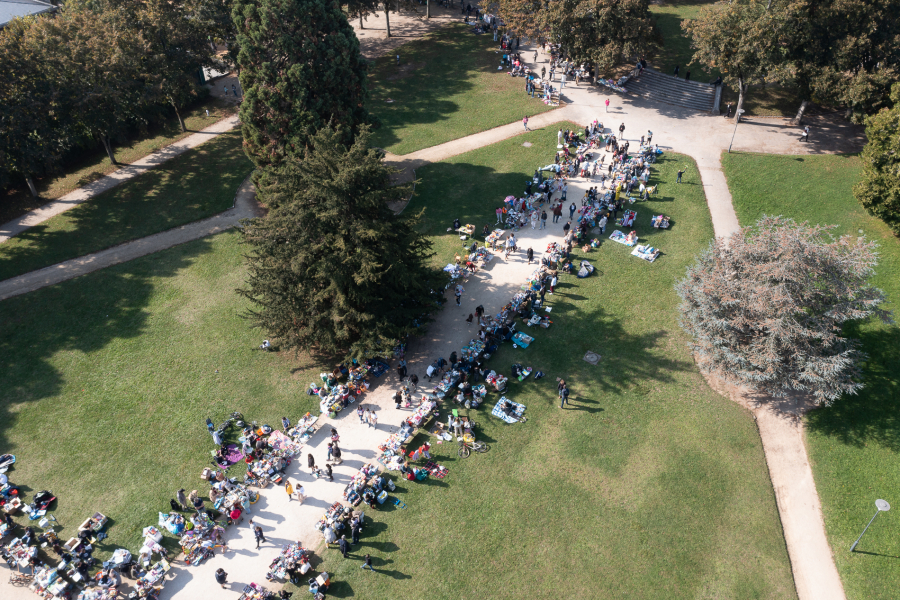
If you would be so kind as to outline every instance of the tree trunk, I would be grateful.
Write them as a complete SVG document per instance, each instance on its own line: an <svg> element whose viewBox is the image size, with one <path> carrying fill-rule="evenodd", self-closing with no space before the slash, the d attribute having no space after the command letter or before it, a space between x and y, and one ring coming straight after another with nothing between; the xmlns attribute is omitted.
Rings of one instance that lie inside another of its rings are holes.
<svg viewBox="0 0 900 600"><path fill-rule="evenodd" d="M32 178L30 176L25 178L27 184L31 194L35 198L39 197L39 195L35 185Z"/></svg>
<svg viewBox="0 0 900 600"><path fill-rule="evenodd" d="M795 125L800 125L806 110L809 104L809 100L803 100L795 117L793 123Z"/></svg>
<svg viewBox="0 0 900 600"><path fill-rule="evenodd" d="M177 106L175 102L170 99L170 102L174 109L180 125L182 133L187 132L186 126L182 116L181 116Z"/></svg>
<svg viewBox="0 0 900 600"><path fill-rule="evenodd" d="M736 108L735 115L736 122L739 123L741 120L741 112L744 101L745 95L747 92L750 84L745 84L743 78L739 78L738 82L739 84L739 96Z"/></svg>
<svg viewBox="0 0 900 600"><path fill-rule="evenodd" d="M426 0L426 13L425 17L426 19L430 19L431 18L430 7L430 0Z"/></svg>
<svg viewBox="0 0 900 600"><path fill-rule="evenodd" d="M112 164L118 164L114 155L111 144L107 136L101 136L101 140L105 148L110 159Z"/></svg>
<svg viewBox="0 0 900 600"><path fill-rule="evenodd" d="M391 37L388 6L387 2L385 2L384 7L384 11L386 22L386 37L389 38Z"/></svg>

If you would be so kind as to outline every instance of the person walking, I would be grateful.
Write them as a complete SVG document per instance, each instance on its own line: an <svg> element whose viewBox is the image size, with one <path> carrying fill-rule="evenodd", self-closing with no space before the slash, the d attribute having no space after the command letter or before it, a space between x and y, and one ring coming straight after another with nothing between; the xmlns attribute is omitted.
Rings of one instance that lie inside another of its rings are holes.
<svg viewBox="0 0 900 600"><path fill-rule="evenodd" d="M364 420L365 424L369 425L370 419L370 411L367 407L364 412Z"/></svg>
<svg viewBox="0 0 900 600"><path fill-rule="evenodd" d="M623 138L625 127L624 123L621 123L619 129L619 139L625 139Z"/></svg>
<svg viewBox="0 0 900 600"><path fill-rule="evenodd" d="M802 134L800 138L799 137L799 141L804 142L802 141L808 142L809 140L809 134L810 130L809 125L805 126Z"/></svg>
<svg viewBox="0 0 900 600"><path fill-rule="evenodd" d="M338 543L339 548L344 558L347 558L350 547L350 543L346 540L346 536L342 535Z"/></svg>
<svg viewBox="0 0 900 600"><path fill-rule="evenodd" d="M457 306L461 306L461 298L464 291L464 290L461 285L457 285L455 289L455 294L456 302ZM507 254L508 256L509 249L508 247L507 250Z"/></svg>
<svg viewBox="0 0 900 600"><path fill-rule="evenodd" d="M316 465L315 463L315 459L311 453L308 453L308 467L311 471L315 470Z"/></svg>
<svg viewBox="0 0 900 600"><path fill-rule="evenodd" d="M572 220L577 209L576 205L574 202L570 205L569 209L570 215L570 220Z"/></svg>
<svg viewBox="0 0 900 600"><path fill-rule="evenodd" d="M725 116L726 119L730 119L732 111L732 105L731 103L727 103L727 108Z"/></svg>
<svg viewBox="0 0 900 600"><path fill-rule="evenodd" d="M296 492L298 501L302 504L303 502L307 497L305 493L305 490L302 484L298 482L298 486Z"/></svg>
<svg viewBox="0 0 900 600"><path fill-rule="evenodd" d="M652 131L648 130L647 134L647 138L646 143L648 146L650 145L652 141L653 133Z"/></svg>
<svg viewBox="0 0 900 600"><path fill-rule="evenodd" d="M226 588L225 584L227 581L227 573L222 568L218 568L215 572L215 579L217 583L219 583L222 588Z"/></svg>
<svg viewBox="0 0 900 600"><path fill-rule="evenodd" d="M561 190L561 198L560 198L562 202L566 201L568 188L567 182L564 182L562 187Z"/></svg>
<svg viewBox="0 0 900 600"><path fill-rule="evenodd" d="M533 250L530 246L527 250L527 254L528 264L531 264L533 261Z"/></svg>
<svg viewBox="0 0 900 600"><path fill-rule="evenodd" d="M289 479L285 478L285 490L288 496L290 502L294 493L294 489Z"/></svg>
<svg viewBox="0 0 900 600"><path fill-rule="evenodd" d="M368 568L369 570L374 571L374 567L373 569L372 564L371 558L369 554L366 554L364 558L364 562L362 566L359 568L364 569Z"/></svg>
<svg viewBox="0 0 900 600"><path fill-rule="evenodd" d="M568 404L569 391L567 386L562 379L559 386L559 396L561 401L560 408L563 408L565 404Z"/></svg>
<svg viewBox="0 0 900 600"><path fill-rule="evenodd" d="M523 123L524 129L525 131L529 131L528 124L528 117L526 114L523 119Z"/></svg>
<svg viewBox="0 0 900 600"><path fill-rule="evenodd" d="M419 380L416 374L415 375L414 373L410 375L409 380L408 380L414 391L417 389L418 382Z"/></svg>
<svg viewBox="0 0 900 600"><path fill-rule="evenodd" d="M370 426L377 429L377 421L378 419L377 414L373 408L370 413L370 421L369 419Z"/></svg>
<svg viewBox="0 0 900 600"><path fill-rule="evenodd" d="M571 223L570 221L566 223L563 228L564 234L568 233L571 228Z"/></svg>
<svg viewBox="0 0 900 600"><path fill-rule="evenodd" d="M261 543L267 543L262 529L258 524L253 524L253 530L256 541L256 549L258 550Z"/></svg>
<svg viewBox="0 0 900 600"><path fill-rule="evenodd" d="M334 482L333 473L333 472L331 464L326 464L325 469L326 476L330 479L328 480Z"/></svg>
<svg viewBox="0 0 900 600"><path fill-rule="evenodd" d="M338 445L336 443L333 448L333 463L336 465L343 463L341 456L341 451Z"/></svg>
<svg viewBox="0 0 900 600"><path fill-rule="evenodd" d="M553 219L553 223L557 223L561 217L562 215L562 205L563 204L559 203L558 204L554 206L553 211L552 211L554 216Z"/></svg>
<svg viewBox="0 0 900 600"><path fill-rule="evenodd" d="M361 425L364 421L364 411L363 406L359 405L356 411Z"/></svg>
<svg viewBox="0 0 900 600"><path fill-rule="evenodd" d="M608 97L605 101L605 110L608 114L608 110L610 103L610 101Z"/></svg>
<svg viewBox="0 0 900 600"><path fill-rule="evenodd" d="M545 229L548 216L546 212L547 211L542 210L542 212L540 220L540 229Z"/></svg>
<svg viewBox="0 0 900 600"><path fill-rule="evenodd" d="M683 167L682 169L677 172L677 176L676 183L682 183L682 177L686 170L686 167Z"/></svg>

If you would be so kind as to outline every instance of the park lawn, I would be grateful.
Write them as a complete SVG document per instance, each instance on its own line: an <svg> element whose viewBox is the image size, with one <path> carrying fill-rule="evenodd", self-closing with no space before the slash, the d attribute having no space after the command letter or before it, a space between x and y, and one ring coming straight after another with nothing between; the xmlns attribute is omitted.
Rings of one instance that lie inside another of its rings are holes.
<svg viewBox="0 0 900 600"><path fill-rule="evenodd" d="M369 79L370 111L380 119L381 127L374 133L372 144L397 155L403 155L513 122L552 109L537 98L532 98L524 93L524 79L510 77L505 70L497 70L502 55L494 51L500 46L489 34L473 35L470 27L460 23L454 23L400 47L389 55L375 59ZM402 63L397 66L395 57L399 53Z"/></svg>
<svg viewBox="0 0 900 600"><path fill-rule="evenodd" d="M900 564L895 534L898 521L895 509L880 516L853 555L848 550L874 512L874 501L879 497L900 505L897 483L900 479L900 422L897 417L900 407L900 330L897 326L872 322L849 328L848 334L861 340L869 358L862 367L865 387L859 395L842 398L830 407L815 411L806 416L807 444L817 488L822 502L827 532L848 599L871 600L894 598L900 585ZM879 242L880 259L873 282L884 291L896 318L900 305L900 242L883 222L867 214L852 195L852 187L860 178L861 164L857 156L783 156L734 153L723 155L723 164L740 223L748 226L763 214L783 215L811 223L837 225L835 234L864 235Z"/></svg>
<svg viewBox="0 0 900 600"><path fill-rule="evenodd" d="M6 191L0 204L0 223L5 223L43 205L49 200L56 199L119 168L111 163L103 147L98 143L97 148L81 152L75 157L70 158L63 166L63 174L34 179L41 198L33 198L24 184L20 187ZM145 132L136 132L130 140L117 143L113 149L120 164L129 164L211 125L232 114L238 109L235 105L221 99L209 97L182 112L188 132L182 132L174 115Z"/></svg>
<svg viewBox="0 0 900 600"><path fill-rule="evenodd" d="M71 209L23 232L0 245L0 280L9 278L207 217L232 207L237 189L253 168L243 151L240 130L231 130Z"/></svg>
<svg viewBox="0 0 900 600"><path fill-rule="evenodd" d="M111 517L109 538L100 543L100 557L107 557L116 546L136 552L141 545L141 528L157 523L157 511L166 511L177 488L200 489L199 472L209 464L213 443L204 426L207 415L218 424L233 410L240 410L248 420L277 424L284 415L293 421L319 406L303 390L318 375L307 362L284 355L255 350L263 336L239 316L246 306L233 291L244 283L243 248L235 231L181 245L0 303L0 359L4 384L0 390L0 448L19 457L10 478L25 489L27 498L40 489L51 489L59 499L52 511L63 525L60 537L67 540L85 517L98 510ZM177 548L176 540L167 534L169 548ZM240 476L239 467L232 467L232 476Z"/></svg>
<svg viewBox="0 0 900 600"><path fill-rule="evenodd" d="M663 45L659 52L653 57L651 66L667 74L672 74L676 65L680 67L680 77L684 78L686 71L692 71L692 80L704 82L713 80L722 73L715 69L705 73L699 64L689 65L695 52L691 47L691 41L680 26L683 20L699 18L701 8L715 3L715 0L688 0L650 4L650 9L656 20L657 25L663 38ZM793 116L799 107L799 102L794 91L788 87L773 85L760 86L756 85L751 87L745 99L744 108L749 116ZM722 111L729 102L736 106L738 97L737 92L726 86L721 101Z"/></svg>
<svg viewBox="0 0 900 600"><path fill-rule="evenodd" d="M491 444L490 453L458 459L454 442L432 446L438 462L450 468L449 477L424 483L401 482L394 494L409 507L381 506L347 561L336 550L326 551L322 568L332 574L334 597L451 599L473 595L493 599L548 598L796 598L790 567L758 433L750 414L708 388L686 349L687 337L677 325L675 281L714 234L700 182L673 185L675 170L690 158L672 154L659 163L661 192L652 202L638 203L639 231L666 253L652 265L629 255L630 249L609 240L586 256L602 274L583 279L563 275L555 295L547 297L555 322L549 330L528 330L537 340L527 349L515 350L506 343L489 362L507 375L513 362L521 362L549 375L539 381L511 382L508 397L527 405L528 423L508 425L489 415L498 394L490 394L490 403L468 413L481 424L476 437ZM421 182L408 213L425 210L421 227L435 242L435 264L445 265L459 247L458 238L445 230L455 216L480 228L493 220L493 210L506 195L519 192L535 167L547 163L555 148L555 125L418 169ZM571 384L573 407L559 410L555 378L561 376ZM650 215L661 212L671 216L673 229L661 232L649 228ZM371 553L377 573L360 571L361 556ZM604 357L596 368L581 360L588 349ZM410 447L427 439L422 434Z"/></svg>

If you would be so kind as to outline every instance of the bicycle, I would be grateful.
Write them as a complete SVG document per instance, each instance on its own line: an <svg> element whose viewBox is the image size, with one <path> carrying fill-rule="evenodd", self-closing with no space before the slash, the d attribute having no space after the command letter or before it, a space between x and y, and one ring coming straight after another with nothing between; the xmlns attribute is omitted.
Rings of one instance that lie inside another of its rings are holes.
<svg viewBox="0 0 900 600"><path fill-rule="evenodd" d="M464 439L459 442L458 455L462 458L468 458L473 450L479 453L484 453L490 451L490 446L485 443L475 441L469 442Z"/></svg>
<svg viewBox="0 0 900 600"><path fill-rule="evenodd" d="M33 575L17 572L12 572L10 575L9 583L15 586L29 586L33 579Z"/></svg>

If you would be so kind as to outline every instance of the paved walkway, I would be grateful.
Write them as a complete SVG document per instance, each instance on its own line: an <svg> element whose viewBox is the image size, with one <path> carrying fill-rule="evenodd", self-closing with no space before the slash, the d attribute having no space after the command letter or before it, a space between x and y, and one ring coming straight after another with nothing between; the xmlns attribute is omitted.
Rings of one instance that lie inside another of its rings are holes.
<svg viewBox="0 0 900 600"><path fill-rule="evenodd" d="M352 413L335 420L347 448L344 464L335 469L336 482L314 481L298 469L305 461L297 461L288 472L290 479L303 481L311 498L303 505L290 506L282 490L265 490L252 515L265 529L271 542L257 552L252 547L252 536L246 525L228 533L232 551L189 569L178 567L163 596L170 597L181 590L189 598L220 590L214 583L212 572L221 565L238 583L230 586L227 596L236 598L247 581L263 582L266 569L283 542L299 539L312 546L321 538L312 525L325 508L339 498L344 483L360 465L374 457L373 448L391 433L391 426L401 420L390 400L394 388L384 384L372 390L362 403L381 407L381 423L376 431L359 424ZM554 123L568 119L583 125L597 118L609 129L617 131L620 123L626 124L625 139L635 142L650 129L660 147L690 155L697 161L699 172L685 175L686 184L695 181L704 186L716 234L726 238L739 227L719 159L734 132L734 124L725 119L613 94L608 115L602 105L607 96L600 89L568 86L562 91L567 107L531 118L531 128L550 127ZM839 600L845 598L825 534L820 506L802 438L802 425L768 403L751 406L758 420L800 600ZM462 310L450 304L430 331L442 333L440 339L430 334L410 347L410 372L423 373L429 359L465 344L475 330L464 320L479 302L490 311L502 306L532 269L519 255L508 262L498 258L467 285ZM0 298L35 289L101 267L100 260L113 264L173 245L189 235L201 237L234 225L238 215L252 212L251 192L245 183L232 211L173 231L190 230L191 234L166 232L105 251L119 257L101 257L101 253L23 276L22 281L0 290ZM848 151L855 148L836 148L835 139L852 137L851 144L860 144L859 132L838 122L818 124L824 143L799 144L797 130L773 119L740 123L734 142L734 149L790 154ZM416 165L443 159L517 135L522 130L519 122L400 157L405 163ZM537 259L551 237L561 232L522 230L521 247L533 246ZM324 434L312 439L313 454L322 462ZM4 597L19 598L3 583ZM54 269L68 274L49 279ZM396 377L393 373L385 376L387 382Z"/></svg>

